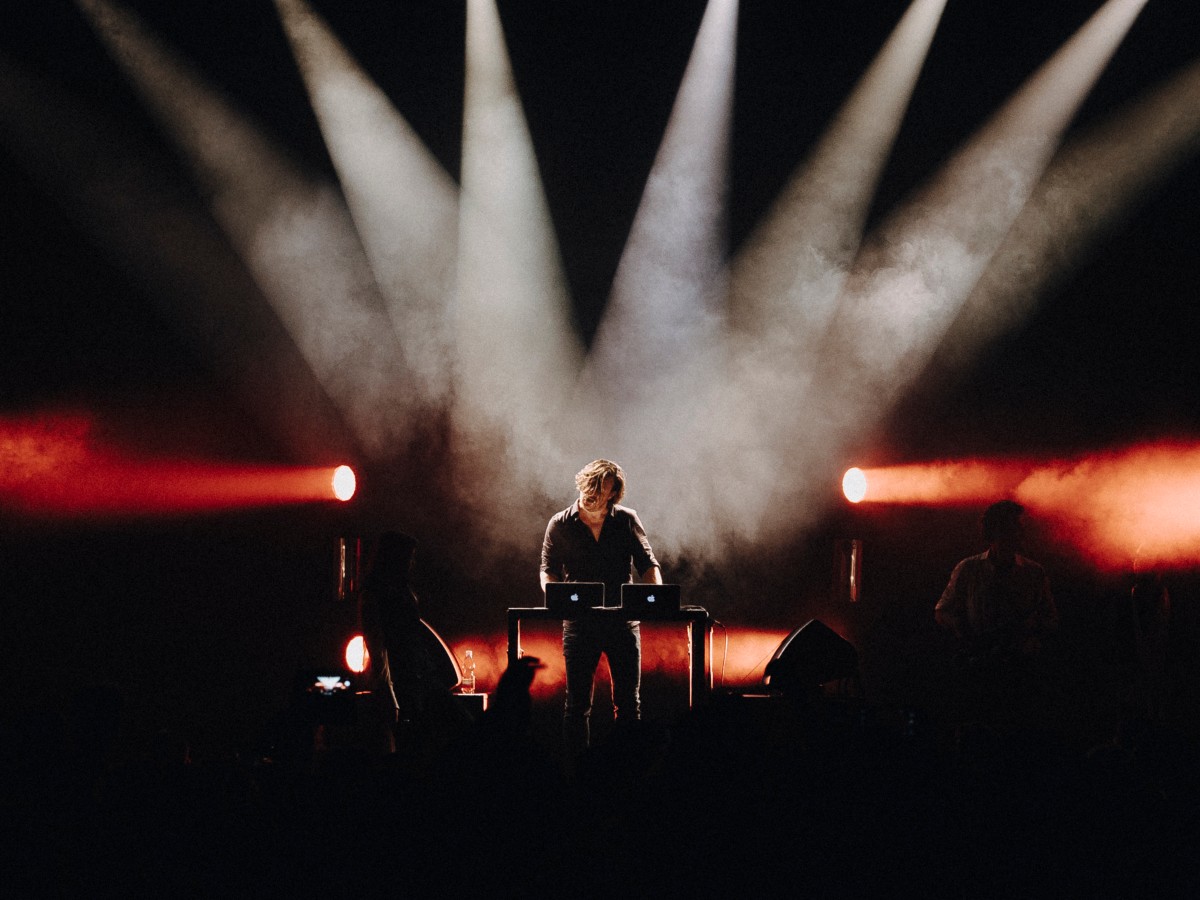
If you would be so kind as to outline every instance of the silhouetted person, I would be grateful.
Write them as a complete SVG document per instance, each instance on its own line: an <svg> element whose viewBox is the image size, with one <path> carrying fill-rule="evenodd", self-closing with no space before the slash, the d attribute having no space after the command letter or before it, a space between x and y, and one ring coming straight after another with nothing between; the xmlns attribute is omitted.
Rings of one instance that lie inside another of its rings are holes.
<svg viewBox="0 0 1200 900"><path fill-rule="evenodd" d="M1021 555L1024 531L1022 520L1024 508L1014 501L1002 500L987 507L982 520L983 537L988 546L983 553L966 558L955 566L947 586L935 608L936 622L952 631L963 643L964 650L973 657L1004 655L1028 656L1038 651L1044 638L1058 627L1058 614L1051 594L1048 577L1041 565Z"/></svg>
<svg viewBox="0 0 1200 900"><path fill-rule="evenodd" d="M449 740L457 726L466 726L467 714L457 706L450 692L459 677L441 642L421 619L418 602L409 580L415 558L416 540L407 534L393 531L381 535L363 584L362 611L364 637L369 655L369 670L374 712L383 722L387 749L427 753L433 744Z"/></svg>
<svg viewBox="0 0 1200 900"><path fill-rule="evenodd" d="M513 735L529 735L532 719L532 704L531 687L537 671L547 668L538 657L523 656L510 665L500 677L488 710L483 720L488 726Z"/></svg>
<svg viewBox="0 0 1200 900"><path fill-rule="evenodd" d="M958 562L935 609L936 622L953 632L960 642L959 659L978 694L973 699L979 710L994 712L1027 698L1038 677L1030 662L1039 655L1046 637L1058 628L1058 615L1044 567L1022 555L1024 507L1012 500L1002 500L989 506L982 517L982 534L988 549Z"/></svg>
<svg viewBox="0 0 1200 900"><path fill-rule="evenodd" d="M1127 622L1133 650L1132 711L1152 721L1162 721L1165 717L1169 691L1169 651L1171 607L1169 593L1158 572L1137 572L1130 591Z"/></svg>
<svg viewBox="0 0 1200 900"><path fill-rule="evenodd" d="M621 585L631 580L631 566L646 583L662 584L661 571L636 511L617 505L625 493L626 475L618 463L597 458L574 476L579 499L550 519L544 537L539 575L543 591L549 582L604 582L606 597L619 597ZM589 744L594 675L602 653L607 656L611 675L616 720L634 721L640 718L641 647L639 623L614 616L597 615L563 622L563 649L566 673L566 697L564 715L564 735L569 753L582 752Z"/></svg>
<svg viewBox="0 0 1200 900"><path fill-rule="evenodd" d="M532 733L532 681L544 666L537 657L525 656L514 661L500 677L486 711L477 718L470 730L440 753L423 785L428 791L420 795L429 805L416 821L422 832L418 851L433 878L429 891L415 891L413 896L440 896L460 885L469 885L471 892L512 897L554 896L555 879L544 885L547 873L571 858L568 806L571 796L560 766L556 764ZM404 816L420 816L422 809L404 808Z"/></svg>

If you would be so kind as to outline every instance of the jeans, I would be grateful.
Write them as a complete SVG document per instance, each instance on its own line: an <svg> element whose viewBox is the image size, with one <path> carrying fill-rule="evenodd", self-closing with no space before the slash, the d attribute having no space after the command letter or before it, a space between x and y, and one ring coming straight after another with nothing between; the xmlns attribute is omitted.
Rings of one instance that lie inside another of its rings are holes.
<svg viewBox="0 0 1200 900"><path fill-rule="evenodd" d="M563 630L563 650L566 673L566 695L564 715L564 738L568 751L578 753L586 749L590 739L590 721L594 692L594 677L601 653L607 656L612 680L614 715L618 723L640 719L640 686L641 664L640 629L638 621L598 619L565 620Z"/></svg>

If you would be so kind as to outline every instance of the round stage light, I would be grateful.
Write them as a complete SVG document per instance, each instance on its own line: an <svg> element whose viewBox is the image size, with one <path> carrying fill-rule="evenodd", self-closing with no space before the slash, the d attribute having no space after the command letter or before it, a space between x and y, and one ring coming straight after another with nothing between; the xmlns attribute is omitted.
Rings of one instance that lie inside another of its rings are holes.
<svg viewBox="0 0 1200 900"><path fill-rule="evenodd" d="M355 674L360 674L366 669L370 662L370 657L362 635L356 635L349 640L345 648L344 657L347 668Z"/></svg>
<svg viewBox="0 0 1200 900"><path fill-rule="evenodd" d="M852 467L845 472L842 482L843 493L850 502L859 503L865 498L867 491L867 480L866 475L860 468Z"/></svg>
<svg viewBox="0 0 1200 900"><path fill-rule="evenodd" d="M332 488L335 498L344 502L349 500L354 496L356 489L356 477L354 472L349 466L341 465L334 470L332 481Z"/></svg>

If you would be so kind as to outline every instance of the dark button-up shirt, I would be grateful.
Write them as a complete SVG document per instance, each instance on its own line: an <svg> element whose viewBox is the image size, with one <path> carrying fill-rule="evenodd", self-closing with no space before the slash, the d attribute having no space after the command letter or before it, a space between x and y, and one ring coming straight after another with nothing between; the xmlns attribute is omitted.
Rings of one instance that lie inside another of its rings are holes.
<svg viewBox="0 0 1200 900"><path fill-rule="evenodd" d="M956 566L935 610L939 620L951 625L962 637L972 640L984 639L1017 640L1054 630L1059 619L1045 570L1037 563L1018 554L1010 567L998 569L987 552L965 559Z"/></svg>
<svg viewBox="0 0 1200 900"><path fill-rule="evenodd" d="M560 581L605 583L605 604L616 605L619 601L621 584L631 581L631 566L641 575L658 564L636 511L616 504L606 517L597 540L579 514L579 500L552 517L547 526L542 549L541 570Z"/></svg>

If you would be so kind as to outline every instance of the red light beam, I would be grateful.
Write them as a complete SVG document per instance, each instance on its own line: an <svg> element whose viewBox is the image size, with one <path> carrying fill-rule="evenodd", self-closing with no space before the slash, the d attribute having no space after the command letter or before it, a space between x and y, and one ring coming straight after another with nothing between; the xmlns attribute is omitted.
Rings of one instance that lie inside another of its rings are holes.
<svg viewBox="0 0 1200 900"><path fill-rule="evenodd" d="M866 484L863 502L936 505L982 505L1008 496L1019 500L1031 513L1052 523L1057 538L1072 545L1101 570L1200 565L1200 446L1162 442L1053 462L975 459L864 469Z"/></svg>
<svg viewBox="0 0 1200 900"><path fill-rule="evenodd" d="M1010 495L1029 473L1032 465L1020 462L976 459L848 470L843 481L843 490L852 502L857 502L850 492L857 488L856 494L862 502L909 504L952 505L975 504Z"/></svg>
<svg viewBox="0 0 1200 900"><path fill-rule="evenodd" d="M1022 483L1014 495L1018 500L1054 521L1058 532L1080 547L1086 557L1102 569L1115 570L1192 566L1200 564L1200 447L1164 443L1137 447L1116 453L1095 456L1037 470Z"/></svg>
<svg viewBox="0 0 1200 900"><path fill-rule="evenodd" d="M353 473L348 469L351 485L345 486L345 472L336 480L334 467L289 467L183 459L139 458L136 453L100 442L93 437L93 421L85 415L67 414L24 420L0 420L0 498L19 512L37 517L58 518L101 516L155 516L344 499L353 496ZM337 491L350 492L342 497Z"/></svg>

